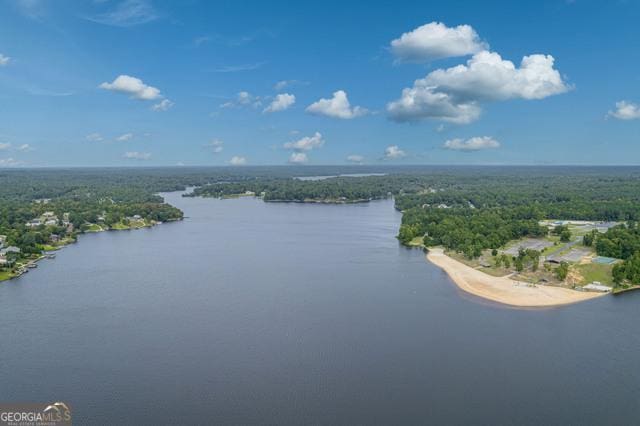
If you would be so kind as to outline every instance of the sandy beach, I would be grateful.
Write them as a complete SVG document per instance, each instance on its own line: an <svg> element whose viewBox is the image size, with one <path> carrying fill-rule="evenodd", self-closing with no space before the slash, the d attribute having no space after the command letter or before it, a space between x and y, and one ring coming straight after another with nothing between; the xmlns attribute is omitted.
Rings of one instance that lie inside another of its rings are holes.
<svg viewBox="0 0 640 426"><path fill-rule="evenodd" d="M563 288L540 285L536 286L523 282L518 282L508 277L494 277L464 264L444 254L443 250L438 248L429 249L427 259L444 270L459 288L474 295L493 301L508 305L520 307L549 307L570 304L592 299L605 295L602 293L582 292Z"/></svg>

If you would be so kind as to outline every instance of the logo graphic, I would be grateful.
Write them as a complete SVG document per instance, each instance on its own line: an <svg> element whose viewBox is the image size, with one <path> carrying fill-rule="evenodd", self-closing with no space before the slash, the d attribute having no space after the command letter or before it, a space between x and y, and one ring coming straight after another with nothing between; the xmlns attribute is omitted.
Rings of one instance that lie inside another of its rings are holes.
<svg viewBox="0 0 640 426"><path fill-rule="evenodd" d="M50 404L42 403L30 403L0 404L0 426L68 426L72 425L71 412L69 405L63 402L55 402Z"/></svg>

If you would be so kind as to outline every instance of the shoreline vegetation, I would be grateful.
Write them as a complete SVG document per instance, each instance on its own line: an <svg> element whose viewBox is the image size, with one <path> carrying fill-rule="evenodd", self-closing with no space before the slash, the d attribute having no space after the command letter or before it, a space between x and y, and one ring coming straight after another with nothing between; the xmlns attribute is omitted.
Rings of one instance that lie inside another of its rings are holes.
<svg viewBox="0 0 640 426"><path fill-rule="evenodd" d="M527 308L560 306L584 301L603 296L607 293L600 293L581 291L546 285L540 285L516 280L508 276L495 277L473 268L445 254L443 248L429 248L426 257L432 263L445 271L451 280L462 290L475 296L514 307Z"/></svg>
<svg viewBox="0 0 640 426"><path fill-rule="evenodd" d="M56 243L41 245L42 254L23 258L16 262L15 269L8 271L4 271L0 270L0 283L6 281L17 278L33 269L37 268L38 262L44 259L54 259L56 255L55 252L60 250L71 244L78 243L78 236L84 234L93 234L103 232L109 232L133 230L155 227L164 223L159 221L140 219L137 223L133 221L127 224L121 222L110 226L102 226L95 224L80 232L78 232L72 237L67 238ZM174 219L167 219L165 222L172 222L183 220L183 218L178 218Z"/></svg>
<svg viewBox="0 0 640 426"><path fill-rule="evenodd" d="M411 247L442 247L445 251L439 256L437 251L429 255L454 277L465 276L463 287L495 298L476 284L482 282L485 289L508 278L519 293L563 294L555 298L531 296L531 301L505 299L504 303L516 306L553 306L596 297L602 292L620 293L640 287L640 167L578 167L370 166L292 166L284 167L110 169L0 171L0 239L6 253L0 252L0 279L8 277L7 271L39 257L49 249L82 233L135 228L183 217L183 212L165 202L157 193L183 190L183 197L208 197L227 198L256 197L268 203L351 204L391 198L402 217L397 237L401 244Z"/></svg>

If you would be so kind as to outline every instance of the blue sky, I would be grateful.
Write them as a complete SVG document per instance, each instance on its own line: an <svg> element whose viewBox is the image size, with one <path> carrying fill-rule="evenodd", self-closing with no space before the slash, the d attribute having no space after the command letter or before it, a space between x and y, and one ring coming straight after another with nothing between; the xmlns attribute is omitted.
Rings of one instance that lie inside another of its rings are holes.
<svg viewBox="0 0 640 426"><path fill-rule="evenodd" d="M0 167L49 166L336 164L640 164L640 1L622 1L450 2L288 2L108 0L80 1L0 0Z"/></svg>

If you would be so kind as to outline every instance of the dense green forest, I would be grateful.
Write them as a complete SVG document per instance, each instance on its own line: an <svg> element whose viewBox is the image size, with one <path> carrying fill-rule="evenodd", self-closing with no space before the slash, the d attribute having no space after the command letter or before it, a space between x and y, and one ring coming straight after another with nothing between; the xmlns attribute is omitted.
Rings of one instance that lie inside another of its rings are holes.
<svg viewBox="0 0 640 426"><path fill-rule="evenodd" d="M596 236L594 244L599 255L615 258L624 259L624 262L615 265L612 271L614 282L618 284L625 282L634 283L640 283L640 228L636 222L630 222L626 225L622 225L609 229L605 234Z"/></svg>
<svg viewBox="0 0 640 426"><path fill-rule="evenodd" d="M601 235L591 234L585 237L585 244L593 245L599 254L624 259L624 263L614 267L617 281L640 282L640 239L637 222L640 218L640 169L631 167L431 167L323 166L283 167L158 168L138 169L45 169L0 171L0 235L6 235L6 244L19 247L24 255L37 253L55 236L72 238L89 224L102 223L109 227L135 215L145 220L159 222L181 218L182 212L166 204L157 193L197 187L185 196L227 197L252 193L269 202L314 202L347 203L394 197L396 208L404 213L397 238L404 244L421 237L427 246L440 245L474 259L484 250L500 248L512 240L527 236L536 237L546 235L548 229L538 224L541 219L558 219L627 222ZM72 226L26 226L30 220L41 216L50 211L58 217L65 215Z"/></svg>
<svg viewBox="0 0 640 426"><path fill-rule="evenodd" d="M79 233L89 230L126 229L133 217L139 218L144 224L180 219L183 215L180 210L165 203L158 193L185 189L189 187L224 183L229 185L272 181L276 179L283 181L294 181L294 176L310 176L327 173L346 173L363 172L362 168L347 167L333 168L262 167L244 168L219 167L215 168L141 168L137 169L119 168L35 169L0 169L0 251L0 271L15 268L19 259L30 259L40 254L45 246L50 248L58 243L73 241ZM6 252L7 247L18 248L19 252L12 251Z"/></svg>

